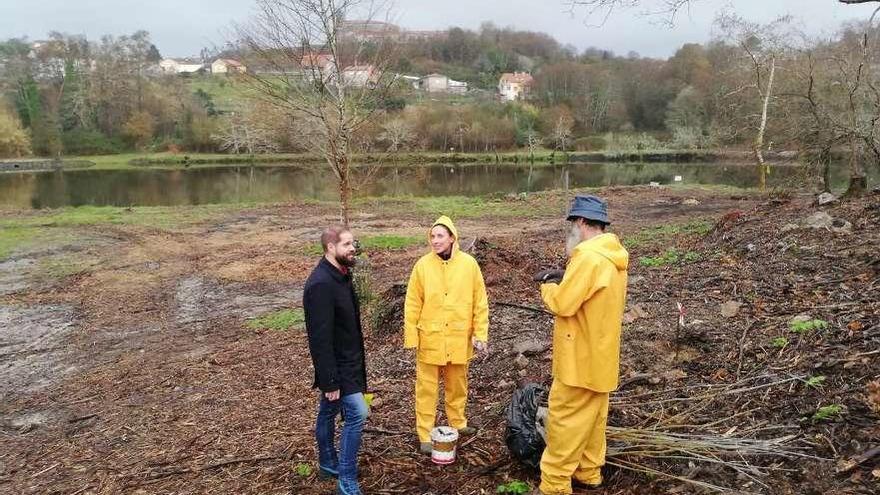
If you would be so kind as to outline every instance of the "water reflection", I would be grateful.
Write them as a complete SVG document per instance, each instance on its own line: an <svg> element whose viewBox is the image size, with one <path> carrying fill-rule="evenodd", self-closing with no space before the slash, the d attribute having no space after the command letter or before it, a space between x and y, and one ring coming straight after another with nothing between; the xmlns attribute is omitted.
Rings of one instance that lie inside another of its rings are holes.
<svg viewBox="0 0 880 495"><path fill-rule="evenodd" d="M307 198L331 201L338 197L334 178L325 168L289 166L232 166L188 169L103 171L83 170L0 174L0 205L27 208L37 208L88 205L178 205L247 202L273 202ZM651 182L670 184L680 175L684 184L716 184L743 187L757 186L757 175L754 166L727 164L704 164L584 163L565 166L542 166L483 164L473 165L390 166L358 171L354 182L357 196L397 196L480 195L494 193L513 193L571 187L647 184ZM769 179L770 187L804 180L805 171L797 167L775 167ZM832 182L834 187L843 189L848 181L846 167L842 164L833 169ZM878 182L875 174L869 181L873 184Z"/></svg>

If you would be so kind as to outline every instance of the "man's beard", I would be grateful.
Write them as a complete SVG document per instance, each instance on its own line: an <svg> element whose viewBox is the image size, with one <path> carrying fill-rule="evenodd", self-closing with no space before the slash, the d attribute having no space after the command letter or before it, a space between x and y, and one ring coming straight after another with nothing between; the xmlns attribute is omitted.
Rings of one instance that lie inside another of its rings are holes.
<svg viewBox="0 0 880 495"><path fill-rule="evenodd" d="M344 256L336 255L336 261L342 266L348 267L352 267L356 264L356 260L354 256L348 257Z"/></svg>
<svg viewBox="0 0 880 495"><path fill-rule="evenodd" d="M577 225L572 225L570 230L567 236L566 243L566 253L570 257L574 250L577 246L582 241L582 237L580 229Z"/></svg>

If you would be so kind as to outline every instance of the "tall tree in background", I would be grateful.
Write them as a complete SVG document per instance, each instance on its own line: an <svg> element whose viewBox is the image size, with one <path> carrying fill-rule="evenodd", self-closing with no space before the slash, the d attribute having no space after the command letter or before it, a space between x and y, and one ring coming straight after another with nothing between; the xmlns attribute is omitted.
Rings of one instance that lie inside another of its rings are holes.
<svg viewBox="0 0 880 495"><path fill-rule="evenodd" d="M759 186L763 191L766 187L769 165L765 162L763 150L765 143L765 136L770 116L771 104L775 98L777 72L791 56L792 46L800 36L793 28L793 19L789 16L780 17L766 24L751 22L731 13L721 13L715 23L722 31L724 40L738 47L742 51L739 60L734 59L733 70L741 74L750 74L740 87L731 92L728 96L733 96L741 93L752 94L759 102L757 115L746 115L745 125L755 133L751 147L759 173Z"/></svg>
<svg viewBox="0 0 880 495"><path fill-rule="evenodd" d="M808 150L824 171L825 187L828 188L828 164L831 152L835 147L846 146L849 151L850 180L847 195L860 196L868 186L864 165L867 160L880 169L880 75L875 68L880 62L880 54L875 47L880 45L880 29L874 26L873 18L867 22L851 25L842 32L840 41L833 43L817 43L802 52L795 76L801 84L792 94L804 107L801 125L804 129L801 140L804 149Z"/></svg>
<svg viewBox="0 0 880 495"><path fill-rule="evenodd" d="M349 32L387 13L382 7L365 0L257 0L257 15L248 23L235 26L235 31L241 43L249 52L248 66L256 69L248 72L244 79L253 97L279 108L307 138L307 144L310 150L322 156L337 178L340 198L342 223L348 224L351 205L351 149L353 136L378 110L393 86L394 78L386 73L393 55L389 40L370 41ZM365 69L358 72L345 70L353 65Z"/></svg>

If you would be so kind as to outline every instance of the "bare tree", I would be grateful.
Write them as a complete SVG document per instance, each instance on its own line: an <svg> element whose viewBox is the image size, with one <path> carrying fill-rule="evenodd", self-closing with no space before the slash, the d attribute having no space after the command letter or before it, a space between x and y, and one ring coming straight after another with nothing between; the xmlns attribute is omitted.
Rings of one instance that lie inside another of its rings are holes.
<svg viewBox="0 0 880 495"><path fill-rule="evenodd" d="M526 131L526 141L529 152L529 156L530 160L534 160L534 154L540 147L543 143L543 139L537 131L537 130L531 128Z"/></svg>
<svg viewBox="0 0 880 495"><path fill-rule="evenodd" d="M766 24L760 24L748 21L734 14L722 13L716 18L716 24L724 34L722 39L738 47L743 55L741 64L734 64L735 70L749 75L748 81L726 95L728 97L746 93L754 94L758 99L760 111L758 116L746 116L747 126L755 130L752 148L759 175L760 189L765 189L769 166L764 159L763 150L771 103L775 99L774 86L777 76L777 71L789 57L792 51L791 45L801 36L793 27L793 19L789 16L780 17ZM741 70L744 65L747 70Z"/></svg>
<svg viewBox="0 0 880 495"><path fill-rule="evenodd" d="M402 118L397 118L388 121L382 126L383 130L379 137L383 141L387 143L389 152L396 152L409 144L414 139L415 135L412 124Z"/></svg>
<svg viewBox="0 0 880 495"><path fill-rule="evenodd" d="M338 181L342 222L348 225L351 202L351 157L352 139L356 131L374 116L393 85L394 79L387 71L392 55L391 37L362 36L363 30L388 9L369 0L257 0L257 13L249 23L237 25L235 31L240 43L249 53L249 70L244 79L253 97L277 107L301 129L307 133L306 146L312 151L323 156Z"/></svg>
<svg viewBox="0 0 880 495"><path fill-rule="evenodd" d="M876 166L880 167L880 76L874 69L880 62L880 55L874 47L880 43L880 31L873 26L873 19L867 23L850 26L836 43L815 43L803 52L795 74L801 86L790 94L803 104L805 117L798 125L805 130L800 137L804 149L810 151L822 166L826 190L830 185L828 181L828 163L833 149L845 146L849 148L850 181L847 194L856 196L862 194L868 185L863 162L870 156Z"/></svg>
<svg viewBox="0 0 880 495"><path fill-rule="evenodd" d="M573 14L576 9L585 9L588 19L600 19L602 24L617 10L624 10L641 9L642 15L658 16L670 25L674 23L675 18L681 10L687 8L690 4L702 0L565 0L564 4Z"/></svg>
<svg viewBox="0 0 880 495"><path fill-rule="evenodd" d="M567 6L570 12L574 13L576 9L586 9L588 19L600 17L603 23L612 15L615 10L628 10L641 8L644 15L651 15L663 17L672 26L678 13L692 4L706 0L564 0L563 5ZM850 5L880 3L880 0L838 0L840 4Z"/></svg>
<svg viewBox="0 0 880 495"><path fill-rule="evenodd" d="M217 142L219 149L237 154L246 153L251 155L259 153L269 153L278 151L278 145L272 130L266 121L251 111L246 110L232 113L219 133L212 135L212 139Z"/></svg>
<svg viewBox="0 0 880 495"><path fill-rule="evenodd" d="M569 115L560 115L556 120L553 130L553 136L556 142L557 148L564 152L567 148L567 141L572 136L574 125L574 119Z"/></svg>

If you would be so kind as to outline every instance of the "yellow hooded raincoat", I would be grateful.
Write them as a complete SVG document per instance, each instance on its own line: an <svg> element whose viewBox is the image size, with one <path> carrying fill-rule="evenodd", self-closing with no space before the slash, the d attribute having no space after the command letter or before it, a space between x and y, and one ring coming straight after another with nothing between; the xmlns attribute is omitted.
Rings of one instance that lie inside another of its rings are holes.
<svg viewBox="0 0 880 495"><path fill-rule="evenodd" d="M451 257L447 262L432 252L419 259L414 267L409 281L405 304L405 321L404 348L418 348L418 360L435 365L466 364L473 354L471 338L486 342L488 338L488 300L481 271L475 259L468 254L460 251L458 233L450 218L442 216L431 226L444 225L451 231L455 240Z"/></svg>
<svg viewBox="0 0 880 495"><path fill-rule="evenodd" d="M625 303L629 255L616 236L609 232L580 243L573 252L561 283L544 284L541 288L542 298L548 309L556 315L553 342L553 376L567 386L585 388L598 392L610 392L617 388L618 382L621 326Z"/></svg>
<svg viewBox="0 0 880 495"><path fill-rule="evenodd" d="M561 282L541 285L542 299L550 311L556 315L553 340L553 384L550 392L547 428L547 445L541 462L542 480L540 490L545 494L571 494L571 477L587 484L601 484L600 468L604 463L606 449L605 436L609 393L618 387L621 324L625 305L629 256L615 234L605 233L580 243L573 252Z"/></svg>
<svg viewBox="0 0 880 495"><path fill-rule="evenodd" d="M413 269L408 284L404 314L404 348L417 348L416 407L417 431L421 442L430 441L430 431L433 427L439 392L439 374L444 373L446 410L451 426L460 429L468 426L464 413L467 395L467 364L474 354L472 339L486 342L488 338L488 301L482 273L475 259L460 250L458 231L448 217L442 216L432 226L442 225L448 228L455 239L450 258L446 261L432 251L418 260Z"/></svg>

